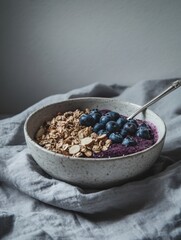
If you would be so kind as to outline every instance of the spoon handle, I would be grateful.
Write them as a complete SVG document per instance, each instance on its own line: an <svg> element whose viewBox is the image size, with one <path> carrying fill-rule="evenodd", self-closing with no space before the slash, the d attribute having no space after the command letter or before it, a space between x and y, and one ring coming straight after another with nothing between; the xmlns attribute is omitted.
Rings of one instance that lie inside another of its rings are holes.
<svg viewBox="0 0 181 240"><path fill-rule="evenodd" d="M133 118L148 107L156 102L162 98L166 95L173 91L174 90L181 86L181 79L174 81L171 86L167 88L167 89L157 96L144 105L134 113L127 118L129 120Z"/></svg>

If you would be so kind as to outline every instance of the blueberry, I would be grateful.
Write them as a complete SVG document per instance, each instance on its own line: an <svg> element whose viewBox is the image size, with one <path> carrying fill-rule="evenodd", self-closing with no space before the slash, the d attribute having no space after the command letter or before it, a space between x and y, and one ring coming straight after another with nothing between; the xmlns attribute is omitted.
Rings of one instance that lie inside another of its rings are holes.
<svg viewBox="0 0 181 240"><path fill-rule="evenodd" d="M138 124L136 120L135 119L131 119L127 121L129 122L127 123L132 123L136 125L138 128Z"/></svg>
<svg viewBox="0 0 181 240"><path fill-rule="evenodd" d="M79 121L81 125L86 126L94 126L95 122L94 118L89 114L84 114L80 117Z"/></svg>
<svg viewBox="0 0 181 240"><path fill-rule="evenodd" d="M127 136L129 137L124 138L122 142L122 146L123 145L127 147L129 146L133 146L137 145L136 141L131 137Z"/></svg>
<svg viewBox="0 0 181 240"><path fill-rule="evenodd" d="M102 135L107 134L105 135L109 136L109 132L107 130L103 129L102 129L98 131L98 135Z"/></svg>
<svg viewBox="0 0 181 240"><path fill-rule="evenodd" d="M97 109L91 109L90 114L97 113L99 113L101 116L101 112Z"/></svg>
<svg viewBox="0 0 181 240"><path fill-rule="evenodd" d="M127 133L132 135L136 133L137 129L137 126L133 123L127 122L123 127L124 130L128 132Z"/></svg>
<svg viewBox="0 0 181 240"><path fill-rule="evenodd" d="M83 116L82 114L79 120L79 121L81 125L85 125L86 123L87 118L87 114L83 114Z"/></svg>
<svg viewBox="0 0 181 240"><path fill-rule="evenodd" d="M145 123L140 124L139 128L143 128L142 127L144 128L151 129L149 125L144 122Z"/></svg>
<svg viewBox="0 0 181 240"><path fill-rule="evenodd" d="M120 116L120 114L116 112L112 111L110 111L106 113L106 116L110 116L111 118L111 120L116 121Z"/></svg>
<svg viewBox="0 0 181 240"><path fill-rule="evenodd" d="M123 128L122 130L121 128L120 134L124 137L126 137L128 134L127 130Z"/></svg>
<svg viewBox="0 0 181 240"><path fill-rule="evenodd" d="M105 126L104 125L100 123L96 123L93 128L93 131L97 133L101 130L105 128Z"/></svg>
<svg viewBox="0 0 181 240"><path fill-rule="evenodd" d="M94 118L96 124L97 123L98 123L101 117L101 114L98 112L93 112L89 114Z"/></svg>
<svg viewBox="0 0 181 240"><path fill-rule="evenodd" d="M153 138L153 135L150 128L147 126L139 126L139 127L136 134L137 136L145 139L149 139L148 140Z"/></svg>
<svg viewBox="0 0 181 240"><path fill-rule="evenodd" d="M106 125L106 130L110 133L114 132L118 132L120 129L118 124L114 121L109 121Z"/></svg>
<svg viewBox="0 0 181 240"><path fill-rule="evenodd" d="M113 143L122 143L123 139L122 135L118 132L113 132L115 133L111 133L109 136L109 139L112 140Z"/></svg>
<svg viewBox="0 0 181 240"><path fill-rule="evenodd" d="M116 120L118 121L116 121L120 128L124 127L123 126L127 121L127 119L125 117L121 116Z"/></svg>
<svg viewBox="0 0 181 240"><path fill-rule="evenodd" d="M105 125L107 124L107 122L111 121L111 117L106 115L105 115L101 117L99 122Z"/></svg>

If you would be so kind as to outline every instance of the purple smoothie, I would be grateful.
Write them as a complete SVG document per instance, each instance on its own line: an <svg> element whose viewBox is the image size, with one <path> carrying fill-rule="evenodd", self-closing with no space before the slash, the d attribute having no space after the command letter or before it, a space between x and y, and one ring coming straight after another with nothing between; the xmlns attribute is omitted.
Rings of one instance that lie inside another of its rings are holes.
<svg viewBox="0 0 181 240"><path fill-rule="evenodd" d="M147 121L140 120L138 119L134 119L137 121L138 125L145 123L150 127L152 134L153 137L150 139L145 139L134 135L130 136L135 140L137 144L134 146L125 146L120 143L112 143L108 149L109 150L98 152L100 153L94 153L93 157L96 158L109 158L114 157L123 156L135 153L146 149L150 147L156 142L158 138L158 134L156 126L154 124ZM101 110L102 114L104 114L108 111L106 110Z"/></svg>

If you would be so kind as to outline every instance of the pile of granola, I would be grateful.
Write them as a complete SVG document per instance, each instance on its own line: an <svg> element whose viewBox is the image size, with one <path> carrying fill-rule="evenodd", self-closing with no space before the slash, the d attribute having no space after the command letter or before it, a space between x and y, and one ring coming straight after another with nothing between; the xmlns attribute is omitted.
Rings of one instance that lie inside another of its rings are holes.
<svg viewBox="0 0 181 240"><path fill-rule="evenodd" d="M36 134L35 138L38 144L43 147L54 152L66 155L66 156L81 157L93 157L94 153L98 153L102 151L106 151L111 144L111 140L107 138L106 134L99 135L92 131L92 127L87 127L80 125L79 120L81 115L89 113L90 111L88 108L83 111L78 109L74 111L69 111L62 114L58 113L51 121L47 121L44 125L40 127Z"/></svg>

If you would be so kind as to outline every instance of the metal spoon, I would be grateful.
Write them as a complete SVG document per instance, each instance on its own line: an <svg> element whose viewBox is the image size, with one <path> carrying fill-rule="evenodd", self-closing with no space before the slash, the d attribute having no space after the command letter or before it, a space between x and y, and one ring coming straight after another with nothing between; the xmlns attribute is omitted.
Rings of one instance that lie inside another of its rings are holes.
<svg viewBox="0 0 181 240"><path fill-rule="evenodd" d="M174 90L181 86L181 79L174 81L171 86L167 88L167 89L157 96L144 105L134 113L130 115L127 119L129 120L132 119L141 112L143 111L151 105L156 102L162 98L166 95L173 91Z"/></svg>

